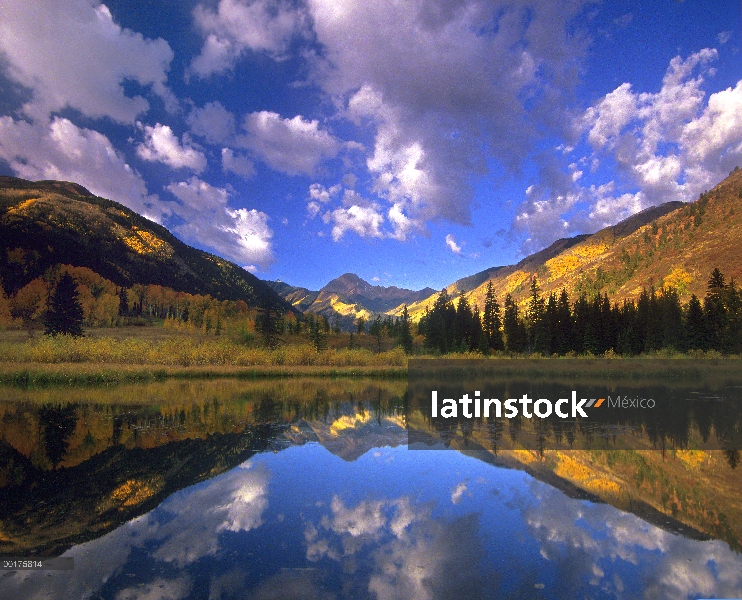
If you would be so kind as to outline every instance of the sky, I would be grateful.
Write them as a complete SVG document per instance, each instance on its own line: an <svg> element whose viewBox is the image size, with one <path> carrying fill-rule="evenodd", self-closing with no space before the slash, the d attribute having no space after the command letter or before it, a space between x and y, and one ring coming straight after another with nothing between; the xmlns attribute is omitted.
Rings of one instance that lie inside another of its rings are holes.
<svg viewBox="0 0 742 600"><path fill-rule="evenodd" d="M723 179L742 159L742 3L738 0L509 0L53 0L0 0L0 175L73 181L163 224L185 242L233 261L261 277L315 289L350 271L375 284L437 289L489 267L511 264L558 239L599 230L648 207L674 200L691 201Z"/></svg>

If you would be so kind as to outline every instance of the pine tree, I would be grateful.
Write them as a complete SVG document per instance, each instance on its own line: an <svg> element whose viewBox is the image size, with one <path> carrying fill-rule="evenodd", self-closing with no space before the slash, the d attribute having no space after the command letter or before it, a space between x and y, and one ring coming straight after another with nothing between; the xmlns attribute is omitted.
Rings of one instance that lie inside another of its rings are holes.
<svg viewBox="0 0 742 600"><path fill-rule="evenodd" d="M381 353L381 340L383 333L383 326L382 319L380 315L376 315L369 329L369 334L373 335L376 339L377 347L377 353Z"/></svg>
<svg viewBox="0 0 742 600"><path fill-rule="evenodd" d="M266 297L259 306L256 321L256 329L262 334L264 345L270 349L276 349L281 341L281 333L283 329L283 314L280 308L271 299Z"/></svg>
<svg viewBox="0 0 742 600"><path fill-rule="evenodd" d="M488 283L485 299L483 319L483 328L489 347L497 351L504 350L504 342L502 332L502 323L499 305L493 290L492 281Z"/></svg>
<svg viewBox="0 0 742 600"><path fill-rule="evenodd" d="M465 294L461 294L456 309L456 313L454 325L454 348L460 351L466 352L472 349L472 326L473 316L471 307Z"/></svg>
<svg viewBox="0 0 742 600"><path fill-rule="evenodd" d="M471 349L482 354L487 354L489 350L489 344L483 326L479 309L477 305L474 305L473 313L472 342L471 340L472 347Z"/></svg>
<svg viewBox="0 0 742 600"><path fill-rule="evenodd" d="M698 298L693 294L687 306L685 318L684 335L685 340L683 345L685 350L703 350L707 347L705 334L706 330L702 305Z"/></svg>
<svg viewBox="0 0 742 600"><path fill-rule="evenodd" d="M528 343L531 352L538 352L547 353L546 329L544 320L545 302L540 293L540 289L535 275L531 280L529 305L527 314L528 328Z"/></svg>
<svg viewBox="0 0 742 600"><path fill-rule="evenodd" d="M399 343L405 353L410 354L413 348L413 339L411 331L411 323L407 306L405 303L403 310L399 326Z"/></svg>
<svg viewBox="0 0 742 600"><path fill-rule="evenodd" d="M448 295L446 289L443 288L436 299L432 309L426 314L422 328L426 346L443 354L447 353L453 350L454 340L454 333L456 318L456 311L451 300Z"/></svg>
<svg viewBox="0 0 742 600"><path fill-rule="evenodd" d="M574 350L574 326L572 316L570 310L569 297L564 287L561 292L557 303L556 314L557 319L556 328L556 337L554 350L557 354L562 355Z"/></svg>
<svg viewBox="0 0 742 600"><path fill-rule="evenodd" d="M327 349L327 333L324 328L319 319L312 319L309 328L309 338L311 343L318 352L321 352Z"/></svg>
<svg viewBox="0 0 742 600"><path fill-rule="evenodd" d="M60 334L78 337L83 335L82 325L84 316L82 306L79 301L77 287L73 278L69 273L64 273L60 278L53 293L49 299L48 306L44 321L45 325L45 334L55 336Z"/></svg>
<svg viewBox="0 0 742 600"><path fill-rule="evenodd" d="M706 327L706 338L708 349L721 351L722 347L727 318L727 313L724 296L725 288L723 275L715 268L708 283L708 291L703 303L704 313L704 319Z"/></svg>
<svg viewBox="0 0 742 600"><path fill-rule="evenodd" d="M525 325L520 318L518 308L510 294L506 295L504 306L503 327L504 331L506 348L509 352L520 353L524 352L527 348L527 337Z"/></svg>
<svg viewBox="0 0 742 600"><path fill-rule="evenodd" d="M126 289L122 287L119 292L119 307L118 312L119 316L126 316L129 310L128 301L128 297Z"/></svg>

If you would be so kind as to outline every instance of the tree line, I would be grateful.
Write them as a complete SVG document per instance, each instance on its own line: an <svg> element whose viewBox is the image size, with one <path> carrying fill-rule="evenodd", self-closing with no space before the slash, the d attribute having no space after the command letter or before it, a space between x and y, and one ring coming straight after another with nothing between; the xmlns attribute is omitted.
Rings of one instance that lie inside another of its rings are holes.
<svg viewBox="0 0 742 600"><path fill-rule="evenodd" d="M484 309L481 313L477 305L471 306L467 296L462 293L456 305L445 289L440 292L432 308L426 311L418 326L429 350L443 354L454 352L478 352L484 354L499 351L521 354L563 355L568 354L603 354L610 351L622 355L634 355L666 349L684 352L696 350L707 351L712 350L727 354L742 354L742 294L733 281L727 283L722 272L716 267L707 282L707 292L702 301L694 294L684 307L675 288L643 290L639 298L611 303L606 294L590 297L584 292L573 302L564 288L558 295L552 292L546 297L542 294L536 276L532 278L527 306L522 310L509 293L505 298L503 306L499 304L490 281L485 296Z"/></svg>

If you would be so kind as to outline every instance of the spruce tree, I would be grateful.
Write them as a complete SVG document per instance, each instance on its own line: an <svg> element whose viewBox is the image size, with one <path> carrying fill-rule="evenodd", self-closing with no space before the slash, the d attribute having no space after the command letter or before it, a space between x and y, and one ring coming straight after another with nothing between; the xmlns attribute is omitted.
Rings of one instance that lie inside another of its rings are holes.
<svg viewBox="0 0 742 600"><path fill-rule="evenodd" d="M504 349L504 343L502 333L502 323L499 304L496 299L491 280L488 284L485 299L483 319L483 328L489 347L497 351Z"/></svg>
<svg viewBox="0 0 742 600"><path fill-rule="evenodd" d="M506 348L509 352L518 353L526 352L527 347L527 335L525 325L520 318L518 308L510 294L506 295L504 306L503 326L505 337Z"/></svg>
<svg viewBox="0 0 742 600"><path fill-rule="evenodd" d="M327 349L327 333L324 328L320 323L319 319L311 319L309 330L309 338L312 344L318 352L322 352Z"/></svg>
<svg viewBox="0 0 742 600"><path fill-rule="evenodd" d="M687 306L685 319L684 334L685 341L683 350L705 350L707 346L705 334L706 330L702 305L698 298L693 294Z"/></svg>
<svg viewBox="0 0 742 600"><path fill-rule="evenodd" d="M535 352L547 353L546 326L544 319L545 307L545 302L540 293L540 289L535 275L531 280L529 305L527 314L528 328L528 340L530 351Z"/></svg>
<svg viewBox="0 0 742 600"><path fill-rule="evenodd" d="M413 348L413 339L411 331L411 324L407 306L405 303L403 310L399 326L399 343L405 353L410 354Z"/></svg>
<svg viewBox="0 0 742 600"><path fill-rule="evenodd" d="M262 301L259 307L256 322L256 328L262 336L264 344L270 349L276 349L281 341L281 334L283 330L283 314L280 307L276 304L270 298L266 297Z"/></svg>
<svg viewBox="0 0 742 600"><path fill-rule="evenodd" d="M60 278L53 293L49 298L47 311L44 319L46 335L56 336L61 334L79 337L83 335L82 325L84 316L82 306L79 301L77 287L73 278L69 273L64 273Z"/></svg>

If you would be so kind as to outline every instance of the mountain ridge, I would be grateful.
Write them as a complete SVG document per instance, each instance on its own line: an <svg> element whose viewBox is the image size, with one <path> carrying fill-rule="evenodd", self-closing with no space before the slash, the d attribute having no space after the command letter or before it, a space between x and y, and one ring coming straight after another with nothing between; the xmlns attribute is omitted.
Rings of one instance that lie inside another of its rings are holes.
<svg viewBox="0 0 742 600"><path fill-rule="evenodd" d="M114 201L96 196L76 183L46 180L34 182L14 177L0 176L0 238L2 245L0 255L0 277L6 292L11 295L55 265L62 264L89 268L118 286L129 287L134 284L156 284L186 293L209 295L220 300L242 300L251 305L255 305L267 299L290 309L289 305L261 280L241 267L216 255L191 247L180 240L166 228Z"/></svg>

